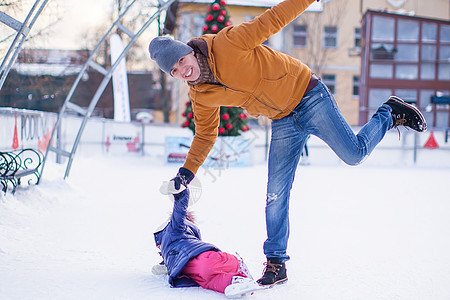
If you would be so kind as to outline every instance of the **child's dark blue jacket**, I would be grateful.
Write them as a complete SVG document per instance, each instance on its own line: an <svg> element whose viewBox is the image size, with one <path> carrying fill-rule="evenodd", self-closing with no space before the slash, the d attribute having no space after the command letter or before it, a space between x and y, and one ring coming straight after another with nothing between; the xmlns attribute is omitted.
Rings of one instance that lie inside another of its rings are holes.
<svg viewBox="0 0 450 300"><path fill-rule="evenodd" d="M200 231L195 224L187 220L187 212L189 197L189 190L186 189L180 193L174 195L174 203L172 216L168 224L160 231L154 233L156 244L161 246L161 254L168 271L169 279L169 283L174 287L198 285L196 283L180 274L188 261L193 258L206 251L220 251L218 248L211 244L203 242L201 239Z"/></svg>

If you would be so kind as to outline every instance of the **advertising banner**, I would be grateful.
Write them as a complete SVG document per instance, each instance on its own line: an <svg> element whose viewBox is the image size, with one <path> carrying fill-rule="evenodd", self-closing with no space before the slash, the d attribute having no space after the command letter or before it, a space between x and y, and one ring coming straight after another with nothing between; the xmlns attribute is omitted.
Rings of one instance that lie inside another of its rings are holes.
<svg viewBox="0 0 450 300"><path fill-rule="evenodd" d="M120 122L130 122L131 118L130 111L129 95L127 75L126 64L125 56L120 62L114 72L112 76L113 87L114 101L114 120ZM124 49L121 38L118 34L112 34L110 38L111 54L111 60L112 64L114 64Z"/></svg>
<svg viewBox="0 0 450 300"><path fill-rule="evenodd" d="M250 147L251 143L250 139L241 137L218 137L215 144L203 165L205 167L217 168L240 167L246 167L250 166ZM166 137L166 159L167 163L175 163L182 164L185 160L191 144L192 142L192 137Z"/></svg>

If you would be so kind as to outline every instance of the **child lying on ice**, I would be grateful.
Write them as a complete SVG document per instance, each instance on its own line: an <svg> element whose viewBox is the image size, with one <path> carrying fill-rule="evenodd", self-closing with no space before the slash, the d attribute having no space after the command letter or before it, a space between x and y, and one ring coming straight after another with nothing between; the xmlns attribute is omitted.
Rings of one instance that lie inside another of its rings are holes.
<svg viewBox="0 0 450 300"><path fill-rule="evenodd" d="M172 214L169 220L162 224L156 231L154 235L156 245L159 249L169 277L169 283L174 287L202 286L201 287L223 293L228 297L240 297L261 288L252 278L242 259L230 254L221 251L215 246L201 240L200 232L198 228L188 216L189 189L186 189L178 194L174 194L174 205Z"/></svg>

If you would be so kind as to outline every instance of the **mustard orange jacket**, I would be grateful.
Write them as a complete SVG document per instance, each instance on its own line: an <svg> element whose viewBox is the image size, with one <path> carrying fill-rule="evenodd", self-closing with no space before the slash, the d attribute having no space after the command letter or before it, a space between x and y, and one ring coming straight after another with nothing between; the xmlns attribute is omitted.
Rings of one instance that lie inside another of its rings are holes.
<svg viewBox="0 0 450 300"><path fill-rule="evenodd" d="M208 34L197 38L205 40L208 46L208 63L213 73L222 85L202 84L190 85L189 93L192 103L194 113L195 133L184 167L195 173L203 163L213 146L217 137L220 120L220 106L236 106L244 108L249 114L255 117L262 115L272 119L280 119L287 115L296 107L303 96L311 76L311 69L296 59L261 44L288 24L309 7L315 0L285 0L249 22L227 27L216 34Z"/></svg>

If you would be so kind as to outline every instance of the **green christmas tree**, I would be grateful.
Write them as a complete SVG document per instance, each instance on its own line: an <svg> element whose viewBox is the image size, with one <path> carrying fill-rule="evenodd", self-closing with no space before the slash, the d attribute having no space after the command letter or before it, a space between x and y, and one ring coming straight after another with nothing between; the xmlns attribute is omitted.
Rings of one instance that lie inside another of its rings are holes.
<svg viewBox="0 0 450 300"><path fill-rule="evenodd" d="M203 34L212 33L217 33L222 29L226 27L231 25L230 17L226 9L226 0L216 0L207 8L207 14L205 18L205 24L203 27Z"/></svg>
<svg viewBox="0 0 450 300"><path fill-rule="evenodd" d="M248 121L248 116L242 108L236 107L220 107L220 115L219 136L237 136L251 128L247 125ZM226 9L226 0L216 0L207 8L207 14L205 18L205 24L203 27L203 34L212 33L216 33L226 27L231 25L230 17ZM186 108L183 115L186 119L182 126L183 127L187 127L195 133L194 114L192 108L192 104L189 100L186 104Z"/></svg>

